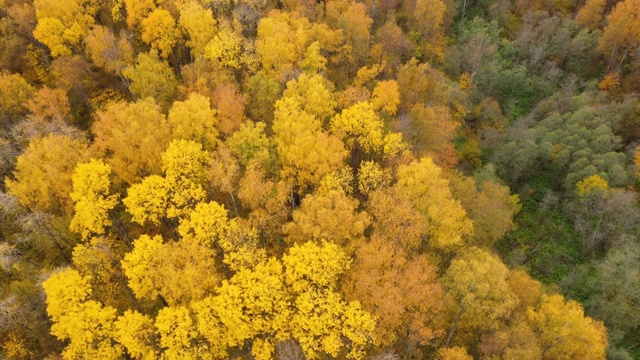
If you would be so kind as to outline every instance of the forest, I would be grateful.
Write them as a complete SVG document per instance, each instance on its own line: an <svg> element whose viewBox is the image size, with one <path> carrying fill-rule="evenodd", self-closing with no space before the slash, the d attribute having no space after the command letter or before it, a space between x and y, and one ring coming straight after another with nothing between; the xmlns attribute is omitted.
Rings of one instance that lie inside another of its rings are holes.
<svg viewBox="0 0 640 360"><path fill-rule="evenodd" d="M0 0L0 359L185 359L558 360L640 359L640 101L640 0Z"/></svg>

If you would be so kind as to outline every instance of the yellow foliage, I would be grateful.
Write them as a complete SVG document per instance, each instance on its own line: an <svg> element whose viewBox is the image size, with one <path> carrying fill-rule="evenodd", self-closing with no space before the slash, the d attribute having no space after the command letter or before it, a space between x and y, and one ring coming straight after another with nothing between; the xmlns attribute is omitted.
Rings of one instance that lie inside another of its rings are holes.
<svg viewBox="0 0 640 360"><path fill-rule="evenodd" d="M171 125L173 132L173 138L198 142L207 150L213 150L217 144L218 140L218 132L216 128L217 122L216 116L216 111L212 109L208 98L202 95L195 93L191 93L187 100L174 102L168 114L168 121Z"/></svg>
<svg viewBox="0 0 640 360"><path fill-rule="evenodd" d="M227 66L238 70L243 65L242 56L242 44L243 38L231 29L226 28L220 30L207 44L204 52L205 58L219 61L223 66Z"/></svg>
<svg viewBox="0 0 640 360"><path fill-rule="evenodd" d="M45 211L60 214L70 213L73 208L73 203L69 195L72 191L72 171L78 162L86 161L88 157L87 145L85 141L67 136L52 134L40 139L36 138L32 139L24 153L18 157L13 175L15 180L6 178L6 186L10 193L17 197L21 204L32 210Z"/></svg>
<svg viewBox="0 0 640 360"><path fill-rule="evenodd" d="M139 181L146 175L161 173L161 154L170 141L170 128L160 108L153 99L149 98L134 103L119 102L110 106L103 112L98 112L98 117L92 128L95 138L93 146L111 166L112 170L121 182L132 183Z"/></svg>
<svg viewBox="0 0 640 360"><path fill-rule="evenodd" d="M606 75L601 81L598 86L601 91L607 91L614 94L620 91L620 75L617 73L610 73Z"/></svg>
<svg viewBox="0 0 640 360"><path fill-rule="evenodd" d="M51 327L51 333L61 340L69 340L68 344L62 353L64 359L84 359L89 358L112 359L119 359L122 355L123 350L121 345L112 342L111 337L114 331L114 322L116 318L116 309L109 307L104 307L97 302L92 300L85 301L92 295L88 277L82 277L76 270L66 269L52 275L42 283L47 297L47 312L54 323Z"/></svg>
<svg viewBox="0 0 640 360"><path fill-rule="evenodd" d="M584 316L582 305L572 300L566 302L561 295L542 295L540 307L528 309L527 315L535 331L539 334L543 351L542 360L561 359L606 359L605 352L608 345L606 330L603 323Z"/></svg>
<svg viewBox="0 0 640 360"><path fill-rule="evenodd" d="M127 310L123 315L118 318L115 324L115 337L127 350L130 355L137 359L149 360L158 359L157 345L155 343L155 332L157 331L152 321L148 316L132 310Z"/></svg>
<svg viewBox="0 0 640 360"><path fill-rule="evenodd" d="M141 36L142 40L150 45L154 49L158 50L161 57L168 58L171 54L180 34L172 15L168 11L161 9L156 9L149 14L142 22L142 27Z"/></svg>
<svg viewBox="0 0 640 360"><path fill-rule="evenodd" d="M310 75L303 73L297 79L289 81L283 94L283 97L294 99L299 105L301 109L310 114L315 116L319 120L323 122L330 118L335 112L336 102L332 90L331 84L319 74Z"/></svg>
<svg viewBox="0 0 640 360"><path fill-rule="evenodd" d="M322 70L325 70L326 66L327 60L320 52L320 43L317 41L315 41L307 48L305 56L300 63L300 65L305 72L312 75L317 73Z"/></svg>
<svg viewBox="0 0 640 360"><path fill-rule="evenodd" d="M128 211L132 216L133 221L143 224L148 220L158 226L166 214L168 206L168 201L169 185L166 179L160 176L152 175L145 178L141 183L132 185L127 189L127 197L122 200Z"/></svg>
<svg viewBox="0 0 640 360"><path fill-rule="evenodd" d="M34 6L38 23L33 33L34 37L39 41L49 47L52 56L56 57L71 55L73 49L78 45L88 31L93 25L95 21L93 17L98 9L90 0L72 0L68 1L52 0L34 0Z"/></svg>
<svg viewBox="0 0 640 360"><path fill-rule="evenodd" d="M442 348L438 350L436 357L437 360L473 360L473 357L468 354L465 348L461 347L454 347L450 348Z"/></svg>
<svg viewBox="0 0 640 360"><path fill-rule="evenodd" d="M509 270L498 257L484 250L473 247L465 251L458 257L453 260L443 279L444 284L459 303L465 310L465 317L460 321L459 329L467 331L471 334L484 330L497 330L501 323L509 317L518 304L518 300L511 290L507 281L509 274Z"/></svg>
<svg viewBox="0 0 640 360"><path fill-rule="evenodd" d="M144 235L134 242L134 249L123 258L122 265L125 274L129 280L128 284L138 299L154 299L160 295L169 305L184 304L201 299L212 293L220 280L217 270L215 250L195 243L184 241L172 242L164 244L160 236L151 237Z"/></svg>
<svg viewBox="0 0 640 360"><path fill-rule="evenodd" d="M293 180L303 191L314 185L318 185L325 176L341 166L347 154L341 141L333 136L328 135L320 130L321 124L311 115L299 109L299 104L292 98L284 98L276 104L275 120L273 124L274 140L279 158L282 164L282 169L281 173L283 178Z"/></svg>
<svg viewBox="0 0 640 360"><path fill-rule="evenodd" d="M386 81L381 81L376 84L372 94L372 104L377 110L381 110L391 115L395 115L399 104L400 104L400 94L398 84L395 80L390 80Z"/></svg>
<svg viewBox="0 0 640 360"><path fill-rule="evenodd" d="M34 91L33 87L19 74L12 74L1 70L0 75L0 114L1 118L14 116L23 111L23 105L32 95Z"/></svg>
<svg viewBox="0 0 640 360"><path fill-rule="evenodd" d="M578 194L581 198L587 195L598 192L606 191L609 187L607 180L597 174L586 178L576 183L576 190Z"/></svg>
<svg viewBox="0 0 640 360"><path fill-rule="evenodd" d="M287 283L295 293L300 293L312 289L331 289L336 285L339 275L349 267L350 261L347 256L338 245L322 241L320 246L312 242L307 242L302 245L294 244L283 258L283 262L286 267L285 278Z"/></svg>
<svg viewBox="0 0 640 360"><path fill-rule="evenodd" d="M190 314L189 309L183 306L177 307L166 307L161 310L156 318L155 322L160 338L160 346L165 349L163 355L166 360L199 359L214 359L205 346L198 346L198 332L194 321Z"/></svg>
<svg viewBox="0 0 640 360"><path fill-rule="evenodd" d="M293 222L288 223L283 229L289 243L301 243L310 239L317 240L323 239L352 250L356 244L364 240L364 232L371 222L369 215L365 212L356 212L359 205L357 200L349 198L342 190L331 190L325 193L311 194L304 198L300 207L293 212Z"/></svg>
<svg viewBox="0 0 640 360"><path fill-rule="evenodd" d="M460 202L454 199L449 188L449 182L441 174L441 169L435 165L430 158L423 158L419 161L415 161L408 165L401 166L398 170L398 180L396 187L399 191L409 197L413 203L415 208L424 215L429 227L429 247L440 250L451 250L461 246L466 238L473 234L473 226Z"/></svg>
<svg viewBox="0 0 640 360"><path fill-rule="evenodd" d="M389 185L391 178L390 174L377 163L373 161L366 161L361 163L358 172L358 188L361 193L367 195L378 189Z"/></svg>
<svg viewBox="0 0 640 360"><path fill-rule="evenodd" d="M337 115L331 119L331 128L334 133L342 138L351 149L357 146L368 152L377 152L382 150L385 142L383 134L384 128L384 124L375 112L372 104L368 102L361 102L343 110L341 114Z"/></svg>
<svg viewBox="0 0 640 360"><path fill-rule="evenodd" d="M92 159L89 163L78 164L72 178L73 184L73 190L70 195L75 204L75 213L69 227L73 231L80 233L83 239L88 239L91 234L100 234L104 233L104 227L112 225L108 213L117 203L117 195L110 195L110 183L111 167L100 160Z"/></svg>
<svg viewBox="0 0 640 360"><path fill-rule="evenodd" d="M190 38L185 44L190 47L194 56L203 55L207 44L212 40L216 32L216 22L211 9L205 9L198 1L189 1L180 8L180 12L179 25L182 29Z"/></svg>
<svg viewBox="0 0 640 360"><path fill-rule="evenodd" d="M119 0L124 2L127 16L126 21L128 27L133 28L137 25L150 13L156 8L155 1L153 0ZM117 2L115 6L121 6Z"/></svg>

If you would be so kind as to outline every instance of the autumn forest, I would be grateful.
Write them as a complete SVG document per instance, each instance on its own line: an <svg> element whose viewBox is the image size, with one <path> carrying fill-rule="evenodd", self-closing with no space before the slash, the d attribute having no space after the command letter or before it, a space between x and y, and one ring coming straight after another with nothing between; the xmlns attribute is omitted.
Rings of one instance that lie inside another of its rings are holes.
<svg viewBox="0 0 640 360"><path fill-rule="evenodd" d="M640 73L640 0L0 0L0 359L184 359L559 360L640 359Z"/></svg>

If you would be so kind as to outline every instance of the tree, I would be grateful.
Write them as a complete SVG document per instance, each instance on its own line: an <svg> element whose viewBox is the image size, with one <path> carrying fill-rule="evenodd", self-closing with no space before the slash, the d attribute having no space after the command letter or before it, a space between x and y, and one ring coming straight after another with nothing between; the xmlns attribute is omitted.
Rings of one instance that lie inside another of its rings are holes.
<svg viewBox="0 0 640 360"><path fill-rule="evenodd" d="M372 104L368 102L360 102L342 111L342 112L331 119L331 128L334 133L345 141L347 146L357 153L358 149L361 149L368 153L375 153L381 150L384 145L384 124L375 112Z"/></svg>
<svg viewBox="0 0 640 360"><path fill-rule="evenodd" d="M446 9L445 3L440 0L413 0L402 3L402 11L407 16L408 24L408 28L416 34L417 39L416 43L418 53L425 59L431 59L438 60L442 59L444 54L443 50L444 30L443 26Z"/></svg>
<svg viewBox="0 0 640 360"><path fill-rule="evenodd" d="M578 12L576 16L576 20L578 23L591 29L599 28L604 14L605 7L606 1L602 0L587 0L583 6Z"/></svg>
<svg viewBox="0 0 640 360"><path fill-rule="evenodd" d="M441 169L435 165L430 158L423 158L408 165L401 166L398 170L398 181L395 186L399 193L404 193L411 201L414 208L423 215L428 225L429 243L430 248L438 250L450 250L461 246L465 238L473 234L473 224L468 218L466 212L459 202L454 199L449 188L449 183L441 174Z"/></svg>
<svg viewBox="0 0 640 360"><path fill-rule="evenodd" d="M206 193L200 184L204 178L205 166L208 160L208 155L202 148L200 144L183 140L173 140L162 155L162 169L164 173L164 177L152 175L144 179L141 183L133 185L129 188L128 195L123 201L128 210L133 216L134 221L143 224L148 220L157 225L164 219L172 219L184 217L200 202L204 200Z"/></svg>
<svg viewBox="0 0 640 360"><path fill-rule="evenodd" d="M461 175L452 175L450 181L451 189L455 198L461 202L473 224L474 230L474 242L477 246L481 246L489 248L503 237L509 231L515 226L513 218L520 208L519 199L517 195L510 195L509 188L491 180L486 181L477 186L474 180L470 178L466 178Z"/></svg>
<svg viewBox="0 0 640 360"><path fill-rule="evenodd" d="M363 359L365 347L372 341L375 322L369 314L363 310L358 302L345 303L335 291L338 276L348 267L349 261L337 245L324 242L321 246L308 242L300 246L294 245L282 259L285 266L285 280L295 296L293 303L294 312L290 323L292 336L299 342L307 358L318 358L322 352L335 357L344 352L347 358Z"/></svg>
<svg viewBox="0 0 640 360"><path fill-rule="evenodd" d="M640 24L638 20L640 17L640 8L638 0L626 0L617 3L607 17L607 24L603 32L599 42L598 48L609 61L608 69L619 69L625 61L628 54L634 51L640 43Z"/></svg>
<svg viewBox="0 0 640 360"><path fill-rule="evenodd" d="M243 39L241 35L237 34L233 29L229 28L222 29L207 43L204 54L207 59L218 61L221 65L233 68L238 69L243 65L242 54L243 56L242 45Z"/></svg>
<svg viewBox="0 0 640 360"><path fill-rule="evenodd" d="M134 50L132 45L127 39L127 32L121 31L117 37L110 28L99 25L95 25L89 32L84 39L87 54L94 64L121 77L124 69L134 64Z"/></svg>
<svg viewBox="0 0 640 360"><path fill-rule="evenodd" d="M332 85L325 79L321 75L317 74L310 75L303 73L297 79L287 82L286 87L282 95L283 97L292 98L299 104L301 109L314 116L323 123L325 122L334 114L336 105L332 91Z"/></svg>
<svg viewBox="0 0 640 360"><path fill-rule="evenodd" d="M289 336L288 332L290 315L288 293L283 280L283 268L281 263L274 258L267 262L259 264L253 269L245 269L238 272L228 281L223 281L215 297L208 298L194 305L198 320L200 332L212 343L220 342L228 348L245 346L248 342L254 358L267 360L273 358L276 342L286 340Z"/></svg>
<svg viewBox="0 0 640 360"><path fill-rule="evenodd" d="M347 249L352 250L364 240L364 233L371 221L369 215L365 212L357 212L358 201L349 197L341 190L331 190L324 192L318 192L308 195L303 199L300 207L293 212L293 221L284 226L283 231L287 236L287 241L291 243L301 243L309 239L318 240L325 240L339 245Z"/></svg>
<svg viewBox="0 0 640 360"><path fill-rule="evenodd" d="M282 83L286 79L290 77L295 67L299 62L307 48L306 33L311 25L305 17L298 17L292 13L288 13L276 11L272 11L269 16L261 19L258 25L257 31L256 50L261 59L263 69L267 75Z"/></svg>
<svg viewBox="0 0 640 360"><path fill-rule="evenodd" d="M75 139L69 136L52 134L42 138L33 138L24 153L18 157L15 170L13 174L14 179L6 179L5 183L9 192L17 197L21 204L34 211L44 211L60 215L70 213L74 205L69 196L72 191L72 171L78 162L87 161L89 153L87 143L82 139Z"/></svg>
<svg viewBox="0 0 640 360"><path fill-rule="evenodd" d="M205 9L196 1L185 3L180 9L180 17L178 23L183 32L187 34L189 39L185 44L191 48L193 56L203 55L207 45L213 38L216 32L216 20L211 9Z"/></svg>
<svg viewBox="0 0 640 360"><path fill-rule="evenodd" d="M420 349L434 344L445 336L448 324L450 299L437 279L436 269L432 266L424 255L411 256L396 244L376 234L371 241L360 245L357 249L355 260L342 287L349 298L359 300L365 309L377 318L376 333L382 347L393 346L405 357L419 356Z"/></svg>
<svg viewBox="0 0 640 360"><path fill-rule="evenodd" d="M117 5L112 10L112 12L116 12L120 11L120 7L122 6L122 2L124 2L126 13L127 14L126 21L128 27L131 28L138 26L143 19L156 8L155 1L153 0L123 0L115 4Z"/></svg>
<svg viewBox="0 0 640 360"><path fill-rule="evenodd" d="M576 359L605 359L605 350L608 344L605 327L602 323L584 316L582 306L573 300L566 302L561 295L542 295L541 304L535 309L530 308L526 313L535 331L539 334L543 351L542 360L563 358Z"/></svg>
<svg viewBox="0 0 640 360"><path fill-rule="evenodd" d="M69 122L71 114L70 104L65 90L58 88L53 89L45 86L34 93L32 98L24 103L24 107L35 117L43 119L64 122Z"/></svg>
<svg viewBox="0 0 640 360"><path fill-rule="evenodd" d="M376 84L372 94L372 104L378 111L383 111L392 116L396 114L398 106L400 103L400 96L398 84L395 80L390 80L386 81L381 81Z"/></svg>
<svg viewBox="0 0 640 360"><path fill-rule="evenodd" d="M190 302L200 300L213 293L221 279L216 262L216 252L213 248L190 241L164 242L161 236L151 237L144 235L134 241L134 250L126 254L122 262L122 267L127 278L129 286L138 299L154 300L159 296L170 306L189 304Z"/></svg>
<svg viewBox="0 0 640 360"><path fill-rule="evenodd" d="M249 78L247 85L248 99L247 110L250 118L255 121L261 121L271 125L275 109L275 103L280 97L282 91L279 83L276 81L270 78L262 72L259 72Z"/></svg>
<svg viewBox="0 0 640 360"><path fill-rule="evenodd" d="M34 92L33 88L23 77L18 74L12 74L2 71L4 72L0 72L0 115L3 120L12 120L15 116L20 115L23 111L23 104L31 97Z"/></svg>
<svg viewBox="0 0 640 360"><path fill-rule="evenodd" d="M517 298L511 291L507 282L509 275L509 270L498 257L484 250L472 247L462 253L452 261L443 279L443 283L449 292L456 300L460 307L457 320L453 325L449 336L449 340L458 326L462 331L464 336L473 338L484 332L496 330L506 321L518 304Z"/></svg>
<svg viewBox="0 0 640 360"><path fill-rule="evenodd" d="M110 195L110 182L111 168L103 162L92 158L89 163L78 164L72 178L73 184L73 191L69 194L75 205L75 214L69 226L71 230L80 233L83 239L87 239L93 234L104 234L104 227L112 225L107 212L117 205L117 195Z"/></svg>
<svg viewBox="0 0 640 360"><path fill-rule="evenodd" d="M173 103L168 115L168 121L172 128L173 139L177 139L193 141L200 143L207 150L213 150L216 146L218 142L218 138L216 111L211 108L209 99L201 94L193 93L184 101L177 101Z"/></svg>
<svg viewBox="0 0 640 360"><path fill-rule="evenodd" d="M171 133L170 127L156 102L151 97L134 103L118 102L106 108L106 110L97 114L98 118L92 127L92 131L95 136L93 147L110 165L118 181L131 184L140 181L144 176L161 173L161 154L169 144Z"/></svg>
<svg viewBox="0 0 640 360"><path fill-rule="evenodd" d="M36 39L46 45L51 50L51 55L55 57L71 55L73 50L78 46L86 34L95 22L93 17L99 9L93 0L75 0L66 2L60 1L35 0L34 5L38 22L33 34Z"/></svg>
<svg viewBox="0 0 640 360"><path fill-rule="evenodd" d="M117 359L121 357L123 351L122 346L111 341L111 337L114 331L114 322L116 318L116 309L109 307L105 307L93 300L89 300L92 291L89 285L89 278L81 276L77 271L70 269L65 269L54 274L42 283L47 295L47 312L54 323L51 328L51 332L61 340L70 340L63 352L63 358L67 359L90 358Z"/></svg>
<svg viewBox="0 0 640 360"><path fill-rule="evenodd" d="M586 310L590 315L603 320L607 327L608 336L611 346L618 345L625 339L630 337L640 325L639 307L637 301L639 288L635 285L640 281L640 277L637 271L637 265L640 260L640 249L637 244L632 242L627 244L623 244L611 249L603 260L595 265L595 275L584 287L584 291L590 294L589 298L584 302Z"/></svg>
<svg viewBox="0 0 640 360"><path fill-rule="evenodd" d="M413 135L409 137L414 149L420 154L432 157L440 165L447 168L452 167L458 162L458 158L454 143L459 122L455 121L449 108L442 106L436 106L426 107L421 104L416 104L411 110L408 115Z"/></svg>
<svg viewBox="0 0 640 360"><path fill-rule="evenodd" d="M148 316L132 310L127 310L116 320L115 327L115 337L119 343L123 345L131 356L145 360L157 359L159 352L159 347L155 338L155 334L157 331L153 322Z"/></svg>
<svg viewBox="0 0 640 360"><path fill-rule="evenodd" d="M350 65L354 65L356 69L363 64L369 55L369 51L371 39L370 29L373 21L368 15L364 4L358 2L346 1L335 1L327 4L326 9L327 23L336 29L340 29L343 31L345 42L343 49L346 50Z"/></svg>
<svg viewBox="0 0 640 360"><path fill-rule="evenodd" d="M150 52L138 54L135 65L127 67L122 71L123 76L131 81L130 91L137 99L142 100L151 97L166 108L172 101L176 92L177 82L173 71L167 63L159 58L157 50L153 49Z"/></svg>
<svg viewBox="0 0 640 360"><path fill-rule="evenodd" d="M322 124L311 115L301 110L298 103L293 98L284 98L276 104L275 120L273 126L274 140L279 158L282 164L282 177L290 180L304 192L311 186L318 185L324 176L339 168L347 154L340 140L323 132L320 128Z"/></svg>

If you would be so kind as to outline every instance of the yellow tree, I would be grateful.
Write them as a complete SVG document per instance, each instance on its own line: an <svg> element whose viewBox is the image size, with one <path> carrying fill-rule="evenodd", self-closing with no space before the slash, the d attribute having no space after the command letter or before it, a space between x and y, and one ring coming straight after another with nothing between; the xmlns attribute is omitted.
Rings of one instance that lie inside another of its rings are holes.
<svg viewBox="0 0 640 360"><path fill-rule="evenodd" d="M103 359L120 359L123 355L123 349L121 345L113 342L114 324L117 314L116 308L106 307L93 300L89 300L92 294L92 290L89 284L89 278L81 276L77 271L70 269L65 269L50 276L43 284L47 299L47 312L53 322L51 333L61 340L69 341L62 353L64 359L98 358Z"/></svg>
<svg viewBox="0 0 640 360"><path fill-rule="evenodd" d="M69 197L72 190L72 173L77 163L87 161L89 152L86 141L66 136L52 134L40 139L34 138L22 155L18 157L12 179L6 178L6 186L10 193L17 197L21 204L34 211L44 211L59 214L69 214L73 208L73 203Z"/></svg>
<svg viewBox="0 0 640 360"><path fill-rule="evenodd" d="M236 69L239 69L243 64L243 58L242 60L243 51L242 46L243 40L242 36L238 34L230 27L225 27L215 34L211 40L207 43L204 54L205 58L217 61L222 65Z"/></svg>
<svg viewBox="0 0 640 360"><path fill-rule="evenodd" d="M24 103L24 107L33 115L38 118L55 121L69 121L71 113L69 101L66 91L60 88L56 88L54 89L44 86L34 93L32 98Z"/></svg>
<svg viewBox="0 0 640 360"><path fill-rule="evenodd" d="M398 84L395 80L390 80L386 81L381 81L377 83L373 91L371 101L374 108L385 112L392 116L396 114L398 106L400 103L400 94Z"/></svg>
<svg viewBox="0 0 640 360"><path fill-rule="evenodd" d="M319 121L309 114L301 110L298 103L293 98L282 98L276 105L276 112L273 126L274 136L274 141L279 158L282 164L282 177L288 179L303 192L313 186L318 186L323 177L341 166L347 154L340 140L323 132Z"/></svg>
<svg viewBox="0 0 640 360"><path fill-rule="evenodd" d="M155 335L157 331L153 322L149 316L140 313L136 311L128 310L118 317L115 323L115 339L126 348L127 352L132 356L138 359L147 360L157 359L159 355L159 347Z"/></svg>
<svg viewBox="0 0 640 360"><path fill-rule="evenodd" d="M173 135L173 139L179 139L193 141L200 143L207 150L213 150L217 144L218 140L218 132L216 128L217 122L216 111L212 109L208 98L202 95L195 93L191 93L186 101L175 101L168 113L168 120L172 128Z"/></svg>
<svg viewBox="0 0 640 360"><path fill-rule="evenodd" d="M166 61L164 61L158 57L158 52L154 49L146 53L141 53L137 56L135 65L126 67L122 72L123 76L131 81L129 88L131 92L137 99L142 100L151 97L153 98L166 109L173 100L177 90L177 81L173 71Z"/></svg>
<svg viewBox="0 0 640 360"><path fill-rule="evenodd" d="M606 2L605 0L587 0L582 7L578 12L576 16L576 20L578 23L591 29L595 29L599 27L603 17L605 8Z"/></svg>
<svg viewBox="0 0 640 360"><path fill-rule="evenodd" d="M478 187L473 179L454 173L450 178L450 184L454 197L460 201L467 212L474 225L474 243L479 246L490 248L494 243L502 238L514 225L513 218L520 208L519 199L517 195L511 195L508 187L500 184L491 180L485 181Z"/></svg>
<svg viewBox="0 0 640 360"><path fill-rule="evenodd" d="M189 241L168 242L164 243L160 236L151 237L144 235L134 241L134 249L122 259L122 267L127 278L129 286L138 299L144 299L155 300L159 295L169 306L188 304L193 301L197 301L213 293L221 279L216 262L216 251L210 247Z"/></svg>
<svg viewBox="0 0 640 360"><path fill-rule="evenodd" d="M374 153L382 150L384 143L384 124L375 112L372 104L368 102L360 102L346 109L331 119L331 131L344 140L347 146L354 151L361 149L369 153Z"/></svg>
<svg viewBox="0 0 640 360"><path fill-rule="evenodd" d="M416 38L417 52L422 55L424 59L439 60L444 57L444 25L445 14L447 10L445 3L441 0L410 0L402 4L403 12L407 17L409 30L414 32Z"/></svg>
<svg viewBox="0 0 640 360"><path fill-rule="evenodd" d="M291 316L289 306L289 294L283 280L284 273L282 264L274 258L267 262L261 263L252 269L243 269L238 272L228 281L224 281L219 288L215 297L211 297L193 305L194 310L197 315L199 331L212 343L222 342L226 348L241 347L250 344L251 352L256 359L265 360L274 358L275 344L289 338L288 330Z"/></svg>
<svg viewBox="0 0 640 360"><path fill-rule="evenodd" d="M337 245L324 242L320 245L308 242L300 246L294 245L282 259L285 266L285 280L294 295L293 306L293 313L290 324L291 334L300 344L307 358L316 359L324 353L334 357L341 355L354 359L363 359L366 347L372 343L375 320L355 301L346 303L335 290L339 275L349 267L349 260Z"/></svg>
<svg viewBox="0 0 640 360"><path fill-rule="evenodd" d="M454 119L449 108L442 106L434 106L426 107L421 104L416 104L409 113L409 118L412 129L410 140L419 154L432 157L436 163L444 167L449 168L453 167L457 162L458 158L454 142L459 123Z"/></svg>
<svg viewBox="0 0 640 360"><path fill-rule="evenodd" d="M71 55L73 50L78 46L85 35L93 25L95 21L93 17L99 9L97 2L93 0L52 1L46 0L34 0L34 6L38 23L33 33L36 39L47 46L54 57Z"/></svg>
<svg viewBox="0 0 640 360"><path fill-rule="evenodd" d="M95 25L84 39L85 48L88 56L95 65L119 76L122 76L122 71L127 67L133 65L134 61L134 51L133 47L126 37L126 33L122 32L118 38L110 28L99 25Z"/></svg>
<svg viewBox="0 0 640 360"><path fill-rule="evenodd" d="M169 143L171 132L170 127L160 109L153 99L148 98L134 103L119 102L110 106L104 111L97 114L97 121L93 123L92 131L95 136L93 147L103 156L110 165L119 181L131 184L141 180L144 176L161 173L161 154Z"/></svg>
<svg viewBox="0 0 640 360"><path fill-rule="evenodd" d="M268 75L275 78L281 83L292 74L296 66L302 58L308 45L308 32L310 25L307 19L303 17L298 17L296 13L292 13L273 11L268 16L261 19L258 25L257 31L256 50L261 59L263 69Z"/></svg>
<svg viewBox="0 0 640 360"><path fill-rule="evenodd" d="M626 0L617 3L606 19L607 24L600 38L598 48L609 61L608 69L612 69L616 70L620 68L626 59L628 54L634 51L640 44L640 1L636 0Z"/></svg>
<svg viewBox="0 0 640 360"><path fill-rule="evenodd" d="M440 168L436 166L430 158L424 158L403 166L398 169L396 189L410 198L416 210L424 216L428 226L429 245L432 249L443 250L451 250L461 246L466 238L473 234L473 226L460 202L454 199L449 188L449 181L442 176Z"/></svg>
<svg viewBox="0 0 640 360"><path fill-rule="evenodd" d="M216 22L211 9L205 9L198 1L189 1L180 8L180 17L178 23L183 32L190 38L185 44L191 48L191 51L194 56L203 55L205 50L206 45L210 42L216 33Z"/></svg>
<svg viewBox="0 0 640 360"><path fill-rule="evenodd" d="M419 357L420 347L432 345L443 339L448 326L450 300L437 278L436 270L423 255L409 257L407 252L389 239L375 235L371 241L362 245L357 249L355 260L348 274L347 281L342 285L343 290L350 298L359 300L365 309L377 318L376 334L382 347L393 346L400 351L403 357Z"/></svg>
<svg viewBox="0 0 640 360"><path fill-rule="evenodd" d="M457 329L468 342L483 332L496 330L506 321L518 304L518 300L511 290L507 281L509 274L509 270L498 257L484 250L473 247L461 253L457 258L453 260L444 277L443 282L449 293L455 298L459 305L458 317L454 324L449 336L449 342Z"/></svg>
<svg viewBox="0 0 640 360"><path fill-rule="evenodd" d="M364 233L371 221L369 215L365 212L358 212L359 202L351 198L340 189L310 194L304 198L300 207L293 212L293 221L289 223L282 230L287 236L287 241L291 243L301 243L310 239L317 240L326 240L353 250L357 244L364 240Z"/></svg>
<svg viewBox="0 0 640 360"><path fill-rule="evenodd" d="M300 106L302 110L314 116L323 123L327 120L334 114L336 105L333 94L331 90L331 84L319 74L310 75L303 73L297 79L289 81L283 94L283 97L290 97L296 100Z"/></svg>
<svg viewBox="0 0 640 360"><path fill-rule="evenodd" d="M100 160L92 159L89 163L84 163L77 166L72 178L73 184L73 191L69 194L75 205L75 212L70 224L70 229L81 234L83 239L87 239L93 234L103 234L105 227L112 225L108 213L117 203L117 195L110 195L110 183L111 167Z"/></svg>
<svg viewBox="0 0 640 360"><path fill-rule="evenodd" d="M23 109L23 104L31 97L34 92L34 88L21 76L18 74L13 74L3 71L0 74L0 117L4 120L9 119L22 113Z"/></svg>
<svg viewBox="0 0 640 360"><path fill-rule="evenodd" d="M540 306L528 309L527 315L535 331L539 334L543 350L542 359L606 359L605 352L608 345L606 330L603 323L584 316L582 306L573 300L566 302L561 295L542 295Z"/></svg>
<svg viewBox="0 0 640 360"><path fill-rule="evenodd" d="M206 194L200 183L203 181L206 163L208 159L208 154L202 148L200 144L184 140L174 140L169 145L167 149L162 155L162 169L164 173L164 177L152 175L144 179L141 183L132 185L128 191L128 196L122 201L133 216L133 220L143 225L147 220L157 225L164 219L172 219L186 216L200 202L205 198Z"/></svg>

